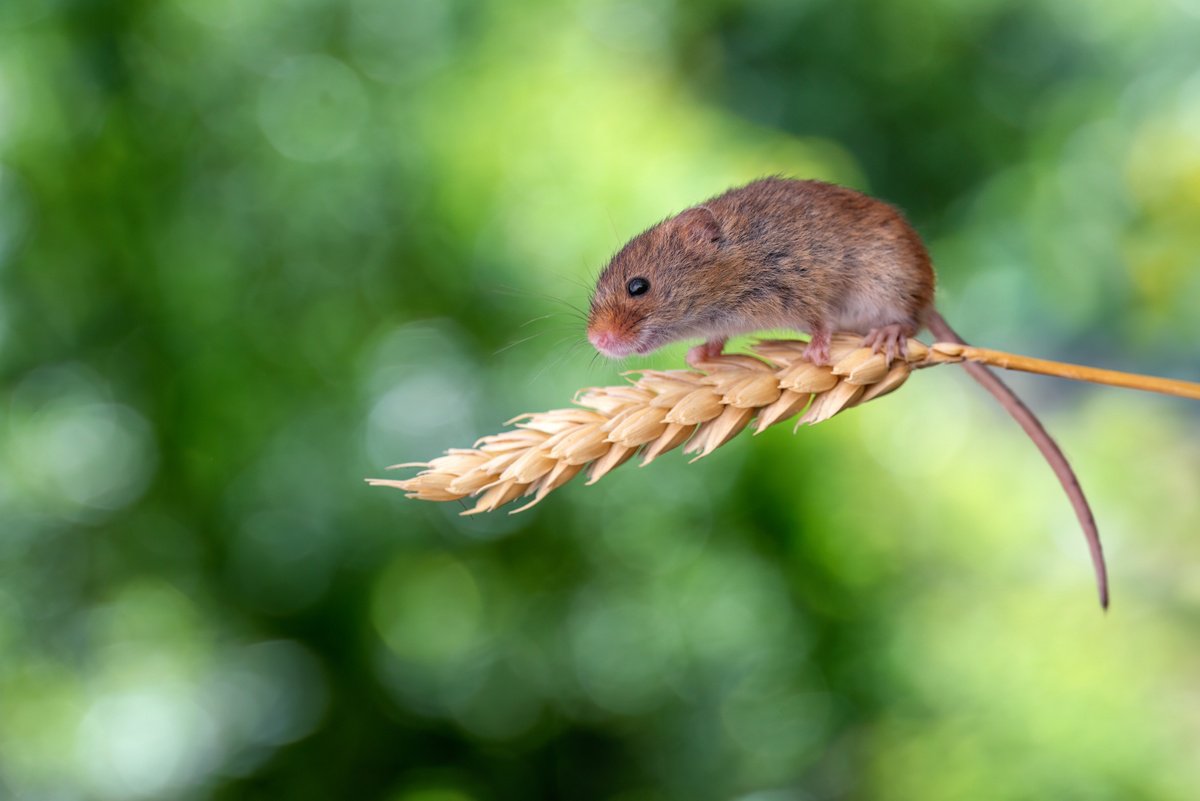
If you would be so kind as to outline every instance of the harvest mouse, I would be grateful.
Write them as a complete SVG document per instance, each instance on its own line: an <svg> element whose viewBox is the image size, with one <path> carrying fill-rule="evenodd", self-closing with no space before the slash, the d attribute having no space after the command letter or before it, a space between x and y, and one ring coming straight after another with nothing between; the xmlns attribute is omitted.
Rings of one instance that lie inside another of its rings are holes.
<svg viewBox="0 0 1200 801"><path fill-rule="evenodd" d="M919 235L895 207L854 190L822 182L772 177L735 188L665 220L630 240L601 273L591 300L588 318L588 340L603 354L614 357L648 353L669 343L698 336L705 341L688 352L688 363L696 366L721 354L727 337L762 329L791 328L811 334L805 356L815 364L829 364L830 336L835 332L863 333L864 344L892 359L923 326L945 341L963 342L935 309L932 262ZM1094 518L1073 471L1060 449L1029 409L985 366L965 361L964 368L997 398L1039 447L1068 494L1088 541L1103 607L1108 603L1106 567Z"/></svg>

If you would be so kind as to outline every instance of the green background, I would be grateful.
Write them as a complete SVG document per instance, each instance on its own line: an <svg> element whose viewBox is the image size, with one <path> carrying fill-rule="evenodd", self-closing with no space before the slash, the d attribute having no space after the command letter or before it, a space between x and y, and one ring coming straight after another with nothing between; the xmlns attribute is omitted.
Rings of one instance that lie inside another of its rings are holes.
<svg viewBox="0 0 1200 801"><path fill-rule="evenodd" d="M655 221L730 186L773 172L845 182L900 204L927 238L940 271L940 307L970 341L1016 352L1179 377L1200 375L1200 7L1195 0L1003 2L999 0L436 2L432 0L3 1L0 5L0 797L27 799L386 799L392 801L523 799L1192 799L1200 782L1200 408L1195 403L1025 376L1013 379L1066 448L1093 500L1111 560L1114 609L1099 612L1086 551L1067 502L1029 441L957 367L922 372L894 395L792 436L787 426L737 440L693 466L678 454L559 490L530 513L458 518L458 504L425 504L361 482L392 464L467 445L517 413L563 406L579 386L615 383L628 367L681 365L684 344L622 365L592 358L579 317L594 276L620 244Z"/></svg>

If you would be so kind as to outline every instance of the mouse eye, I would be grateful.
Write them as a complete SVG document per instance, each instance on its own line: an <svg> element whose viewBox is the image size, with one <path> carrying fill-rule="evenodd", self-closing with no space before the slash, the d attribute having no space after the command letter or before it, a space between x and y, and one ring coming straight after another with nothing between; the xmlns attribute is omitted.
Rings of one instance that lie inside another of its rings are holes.
<svg viewBox="0 0 1200 801"><path fill-rule="evenodd" d="M636 277L629 280L627 284L627 289L630 296L638 296L647 292L650 287L649 281L641 277Z"/></svg>

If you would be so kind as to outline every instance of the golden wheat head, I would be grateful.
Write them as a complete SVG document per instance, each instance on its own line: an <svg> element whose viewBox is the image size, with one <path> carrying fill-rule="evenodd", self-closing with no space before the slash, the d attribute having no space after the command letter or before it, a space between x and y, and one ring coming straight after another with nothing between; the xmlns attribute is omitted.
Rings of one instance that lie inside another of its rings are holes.
<svg viewBox="0 0 1200 801"><path fill-rule="evenodd" d="M475 505L462 514L488 512L524 496L532 499L513 512L527 509L586 469L589 485L640 452L642 465L677 447L698 459L708 455L753 423L755 433L802 413L796 425L820 423L850 407L878 398L900 386L929 352L922 343L909 339L906 356L887 363L885 357L861 346L861 335L836 335L832 343L832 367L813 365L803 357L804 341L766 340L753 346L754 355L727 354L704 364L702 370L639 371L629 385L582 389L574 399L575 407L521 415L506 423L514 428L481 438L472 449L452 449L430 461L400 464L394 468L422 468L410 479L366 479L370 485L400 488L411 498L433 501L452 501L472 497Z"/></svg>

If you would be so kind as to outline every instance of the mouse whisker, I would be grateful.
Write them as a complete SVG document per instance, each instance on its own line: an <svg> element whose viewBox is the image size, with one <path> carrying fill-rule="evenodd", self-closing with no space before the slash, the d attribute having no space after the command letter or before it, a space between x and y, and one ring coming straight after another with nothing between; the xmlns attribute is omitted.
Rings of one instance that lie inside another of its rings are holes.
<svg viewBox="0 0 1200 801"><path fill-rule="evenodd" d="M535 382L550 369L561 365L571 356L577 352L579 348L588 344L585 340L574 337L565 337L556 342L551 351L560 351L557 356L543 363L534 375L531 380ZM564 349L560 347L567 342L571 343Z"/></svg>
<svg viewBox="0 0 1200 801"><path fill-rule="evenodd" d="M528 290L505 286L494 286L485 290L495 294L500 294L517 297L532 298L551 301L565 306L572 311L581 316L586 316L585 312L577 305L561 297L547 293Z"/></svg>
<svg viewBox="0 0 1200 801"><path fill-rule="evenodd" d="M577 275L557 272L554 273L557 277L581 288L587 293L590 294L594 286L594 281L590 284L582 278ZM589 271L593 269L591 266L586 267Z"/></svg>
<svg viewBox="0 0 1200 801"><path fill-rule="evenodd" d="M537 322L556 317L560 317L566 314L565 312L552 312L532 318L519 326L519 328L524 328Z"/></svg>
<svg viewBox="0 0 1200 801"><path fill-rule="evenodd" d="M530 341L541 336L547 332L538 332L509 343L494 351L492 355L495 356L517 346Z"/></svg>

